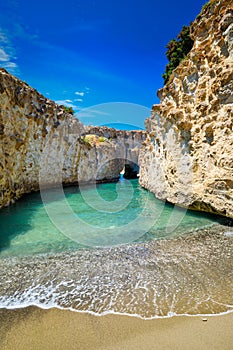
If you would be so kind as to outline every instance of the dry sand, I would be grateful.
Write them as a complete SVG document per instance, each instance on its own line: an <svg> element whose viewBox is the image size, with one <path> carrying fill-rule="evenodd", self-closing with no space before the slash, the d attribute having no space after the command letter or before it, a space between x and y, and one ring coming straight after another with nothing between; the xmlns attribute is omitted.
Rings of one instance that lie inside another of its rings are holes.
<svg viewBox="0 0 233 350"><path fill-rule="evenodd" d="M106 350L148 350L152 349L161 350L233 350L233 313L221 316L207 317L207 321L203 321L203 317L174 317L166 319L143 320L133 317L114 315L110 315L98 317L93 315L55 309L44 310L34 307L12 310L0 310L0 350L7 350L74 350L97 349Z"/></svg>

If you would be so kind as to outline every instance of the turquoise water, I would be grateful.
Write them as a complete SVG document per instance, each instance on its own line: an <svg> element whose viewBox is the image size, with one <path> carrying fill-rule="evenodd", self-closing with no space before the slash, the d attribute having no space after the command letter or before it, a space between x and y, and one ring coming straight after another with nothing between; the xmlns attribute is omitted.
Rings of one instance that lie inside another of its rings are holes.
<svg viewBox="0 0 233 350"><path fill-rule="evenodd" d="M122 179L117 183L102 184L97 186L70 187L63 190L58 188L27 195L13 205L0 211L0 308L15 308L34 305L44 308L57 307L76 311L89 312L99 315L110 313L128 314L146 318L165 317L175 315L219 314L233 311L233 227L223 225L213 216L183 210L158 201L152 194L139 187L137 180L127 181Z"/></svg>
<svg viewBox="0 0 233 350"><path fill-rule="evenodd" d="M108 183L95 186L87 186L80 188L73 186L64 189L65 201L72 213L67 213L64 204L64 198L55 190L46 191L46 209L41 199L40 192L26 195L12 206L0 210L0 257L27 255L31 255L39 253L58 252L88 247L117 245L123 243L142 242L164 238L173 238L199 228L211 226L216 222L216 218L212 216L180 209L155 199L154 195L145 190L138 185L138 180L126 180L122 179L117 183ZM72 229L69 218L75 218L75 235L69 235ZM47 211L51 214L51 210L56 213L56 219L49 217Z"/></svg>

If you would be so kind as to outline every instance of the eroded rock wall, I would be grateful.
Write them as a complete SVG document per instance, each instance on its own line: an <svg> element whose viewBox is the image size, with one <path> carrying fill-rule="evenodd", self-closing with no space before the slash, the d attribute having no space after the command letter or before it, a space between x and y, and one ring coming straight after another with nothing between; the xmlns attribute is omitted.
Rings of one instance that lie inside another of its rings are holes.
<svg viewBox="0 0 233 350"><path fill-rule="evenodd" d="M161 103L153 106L151 117L146 120L146 127L149 134L140 154L140 184L154 193L156 197L186 207L219 213L233 218L233 4L231 0L210 1L211 2L192 24L192 37L194 41L194 45L188 56L174 71L168 84L158 92Z"/></svg>
<svg viewBox="0 0 233 350"><path fill-rule="evenodd" d="M76 118L65 112L64 108L41 95L37 91L4 70L0 68L0 207L7 205L25 193L40 189L39 185L51 186L60 183L68 184L99 181L111 181L117 179L128 157L132 157L137 163L140 145L145 138L145 133L128 131L124 133L108 128L96 128L96 135L92 135L95 142L89 142L86 134L94 133L90 128L84 127ZM106 133L105 139L98 138L98 134ZM111 137L114 132L115 137Z"/></svg>
<svg viewBox="0 0 233 350"><path fill-rule="evenodd" d="M100 127L95 127L91 126L86 128L86 133L89 133L104 137L111 140L116 143L119 149L123 149L124 153L125 163L129 164L133 163L138 164L139 152L142 146L142 144L146 139L148 133L144 130L130 130L132 131L124 130L117 130L113 128L109 128L104 126Z"/></svg>

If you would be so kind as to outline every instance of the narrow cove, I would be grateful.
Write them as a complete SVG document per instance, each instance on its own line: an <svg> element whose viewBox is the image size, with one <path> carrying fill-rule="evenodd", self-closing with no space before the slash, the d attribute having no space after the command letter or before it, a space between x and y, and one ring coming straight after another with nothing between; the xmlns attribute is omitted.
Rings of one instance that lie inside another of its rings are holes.
<svg viewBox="0 0 233 350"><path fill-rule="evenodd" d="M124 243L143 242L164 238L168 239L189 233L201 228L210 227L218 223L224 223L226 219L200 212L189 211L158 200L151 193L139 186L138 180L125 180L122 176L118 183L104 183L96 186L92 185L82 186L81 190L77 185L64 188L64 194L68 204L76 217L89 225L90 231L94 226L94 230L101 229L96 237L95 246L120 245ZM93 248L93 243L82 244L82 239L78 239L82 232L77 232L77 240L73 241L63 234L49 216L46 209L52 207L59 212L59 205L63 198L54 189L46 190L47 200L43 203L39 192L26 195L14 204L0 211L0 257L30 255L40 253L59 252L71 249ZM134 220L143 212L143 218L147 218L150 224L146 225L143 219L143 224L149 229L142 234ZM113 231L115 238L114 243L109 240L105 245L102 239L105 231L109 226ZM128 240L126 228L132 232ZM126 238L121 236L124 229Z"/></svg>

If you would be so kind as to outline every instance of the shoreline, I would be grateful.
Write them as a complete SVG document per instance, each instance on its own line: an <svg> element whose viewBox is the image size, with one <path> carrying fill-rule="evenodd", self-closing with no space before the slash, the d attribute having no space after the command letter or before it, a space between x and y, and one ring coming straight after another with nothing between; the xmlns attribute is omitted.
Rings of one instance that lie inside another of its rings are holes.
<svg viewBox="0 0 233 350"><path fill-rule="evenodd" d="M183 317L191 318L195 317L204 318L208 318L225 316L233 313L233 309L229 309L229 310L217 313L213 313L187 314L179 314L170 312L168 315L160 316L159 315L148 317L144 317L139 314L131 314L126 312L108 311L108 310L101 313L96 312L88 310L81 310L70 307L65 308L58 305L51 305L47 307L42 304L31 303L33 304L22 305L24 304L5 307L0 307L0 313L7 311L14 311L33 308L45 311L53 310L57 310L74 313L80 314L89 315L96 317L116 316L134 318L144 321L160 320L167 319ZM1 328L1 323L0 326Z"/></svg>
<svg viewBox="0 0 233 350"><path fill-rule="evenodd" d="M233 312L232 299L232 254L233 242L232 237L224 234L225 230L213 227L207 230L201 230L200 235L194 234L187 237L170 240L162 240L147 242L124 246L92 250L79 250L22 257L1 259L2 273L0 280L0 293L1 299L0 308L18 309L35 306L45 310L56 308L62 311L67 310L84 314L88 313L95 316L114 315L124 315L137 317L142 320L151 320L162 319L173 315L178 317L196 315L200 317L210 317ZM212 253L216 248L219 252L218 256ZM161 290L161 295L157 299L157 292ZM173 288L173 284L177 286L178 290ZM26 277L24 271L28 271Z"/></svg>
<svg viewBox="0 0 233 350"><path fill-rule="evenodd" d="M1 350L33 350L78 349L83 350L90 349L113 350L124 349L129 350L133 349L142 350L146 349L171 350L207 350L211 349L220 350L231 350L233 347L233 312L223 315L214 315L205 317L201 316L175 316L167 318L160 318L148 320L144 320L133 316L110 314L103 316L96 316L89 313L77 312L55 308L47 309L43 309L33 306L15 309L0 309L0 328Z"/></svg>

